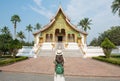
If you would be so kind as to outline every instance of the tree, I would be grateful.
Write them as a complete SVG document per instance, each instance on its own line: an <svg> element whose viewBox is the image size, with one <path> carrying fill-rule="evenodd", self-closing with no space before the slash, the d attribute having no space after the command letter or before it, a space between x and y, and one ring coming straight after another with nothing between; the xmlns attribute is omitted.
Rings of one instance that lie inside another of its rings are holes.
<svg viewBox="0 0 120 81"><path fill-rule="evenodd" d="M107 38L106 37L102 43L101 44L102 49L103 47L103 51L106 57L106 58L110 58L111 52L114 47L115 49L115 45Z"/></svg>
<svg viewBox="0 0 120 81"><path fill-rule="evenodd" d="M113 14L118 13L119 18L120 16L120 0L114 0L112 3L111 7L112 9Z"/></svg>
<svg viewBox="0 0 120 81"><path fill-rule="evenodd" d="M13 57L15 58L17 53L18 53L18 49L22 48L22 45L19 40L15 39L16 40L11 40L9 46L8 45L9 49L9 50Z"/></svg>
<svg viewBox="0 0 120 81"><path fill-rule="evenodd" d="M38 30L41 29L41 24L37 23L35 26L34 30Z"/></svg>
<svg viewBox="0 0 120 81"><path fill-rule="evenodd" d="M30 31L31 33L33 28L30 23L27 27L26 25L26 30L27 30L29 34L28 35L28 41L29 43L30 35Z"/></svg>
<svg viewBox="0 0 120 81"><path fill-rule="evenodd" d="M11 18L11 20L14 25L14 39L16 39L16 32L17 22L20 22L21 20L19 16L17 15L13 15Z"/></svg>
<svg viewBox="0 0 120 81"><path fill-rule="evenodd" d="M24 38L25 40L25 36L23 32L21 31L19 32L17 32L17 37L18 37L23 41Z"/></svg>
<svg viewBox="0 0 120 81"><path fill-rule="evenodd" d="M100 33L98 39L98 46L99 44L99 47L105 38L106 37L108 37L108 31L104 31L104 33Z"/></svg>
<svg viewBox="0 0 120 81"><path fill-rule="evenodd" d="M108 30L103 32L103 34L102 32L98 38L98 45L100 45L105 38L106 37L112 42L116 45L119 46L120 44L120 26L112 26L114 27L110 27L112 28Z"/></svg>
<svg viewBox="0 0 120 81"><path fill-rule="evenodd" d="M1 30L2 34L10 34L10 32L8 28L9 27L4 26Z"/></svg>
<svg viewBox="0 0 120 81"><path fill-rule="evenodd" d="M0 38L0 51L1 55L6 54L9 50L8 46L10 42L12 39L11 33L10 32L8 28L9 27L4 26L6 27L3 27L0 31L1 31Z"/></svg>
<svg viewBox="0 0 120 81"><path fill-rule="evenodd" d="M90 42L90 46L98 46L98 40L99 39L95 38Z"/></svg>
<svg viewBox="0 0 120 81"><path fill-rule="evenodd" d="M0 35L0 53L1 55L5 54L3 55L8 54L13 55L13 57L15 57L17 53L18 49L22 47L22 44L18 41L20 40L15 39L14 41L8 28L9 27L3 27L1 30L2 33Z"/></svg>
<svg viewBox="0 0 120 81"><path fill-rule="evenodd" d="M7 54L5 53L9 52L9 46L10 42L12 39L12 38L11 34L7 34L9 33L5 34L0 34L0 50L2 54Z"/></svg>
<svg viewBox="0 0 120 81"><path fill-rule="evenodd" d="M78 26L81 26L84 31L87 31L87 29L91 29L89 25L93 24L90 22L93 21L88 18L85 18L81 20L80 21L78 24Z"/></svg>
<svg viewBox="0 0 120 81"><path fill-rule="evenodd" d="M120 45L120 26L114 26L116 27L111 27L111 28L108 32L108 38L116 45Z"/></svg>

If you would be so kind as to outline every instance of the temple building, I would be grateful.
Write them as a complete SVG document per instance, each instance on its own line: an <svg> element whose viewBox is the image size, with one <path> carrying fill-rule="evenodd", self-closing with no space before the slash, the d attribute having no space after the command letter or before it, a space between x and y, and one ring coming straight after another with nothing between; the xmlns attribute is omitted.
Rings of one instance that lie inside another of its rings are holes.
<svg viewBox="0 0 120 81"><path fill-rule="evenodd" d="M77 43L78 47L79 47L83 50L86 45L86 41L87 33L77 28L77 26L73 25L70 21L70 20L66 15L63 10L61 6L59 6L58 10L54 17L50 20L50 22L41 29L33 33L34 37L34 39L35 45L33 46L42 46L43 43L51 43L51 44L53 47L54 48L56 43L58 42L62 42L64 45L66 49L70 42L71 43ZM73 11L72 13L74 13Z"/></svg>

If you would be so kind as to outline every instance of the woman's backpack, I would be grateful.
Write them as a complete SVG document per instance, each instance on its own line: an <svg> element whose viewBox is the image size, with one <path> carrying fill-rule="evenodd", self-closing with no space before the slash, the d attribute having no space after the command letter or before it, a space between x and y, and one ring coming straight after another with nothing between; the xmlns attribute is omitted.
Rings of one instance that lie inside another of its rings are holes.
<svg viewBox="0 0 120 81"><path fill-rule="evenodd" d="M62 65L63 64L57 64L56 67L55 72L56 70L56 74L63 74L64 73L64 69Z"/></svg>

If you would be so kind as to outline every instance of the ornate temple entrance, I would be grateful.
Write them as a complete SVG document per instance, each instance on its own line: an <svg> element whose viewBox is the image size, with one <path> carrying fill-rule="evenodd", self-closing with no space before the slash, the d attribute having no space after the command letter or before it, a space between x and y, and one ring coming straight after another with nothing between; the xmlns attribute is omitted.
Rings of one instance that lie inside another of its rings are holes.
<svg viewBox="0 0 120 81"><path fill-rule="evenodd" d="M63 36L58 36L58 42L62 42L63 40Z"/></svg>
<svg viewBox="0 0 120 81"><path fill-rule="evenodd" d="M55 41L58 42L64 42L65 40L65 29L56 29L55 32Z"/></svg>

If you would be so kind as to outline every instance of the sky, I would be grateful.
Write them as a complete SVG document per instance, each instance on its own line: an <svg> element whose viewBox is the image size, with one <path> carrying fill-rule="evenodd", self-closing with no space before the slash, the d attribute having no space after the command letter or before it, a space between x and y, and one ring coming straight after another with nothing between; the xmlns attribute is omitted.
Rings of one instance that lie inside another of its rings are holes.
<svg viewBox="0 0 120 81"><path fill-rule="evenodd" d="M10 30L13 36L14 30L13 24L10 20L12 15L13 16L15 14L19 15L21 19L21 22L19 23L17 23L17 32L22 31L23 31L26 37L26 42L28 38L28 32L25 30L27 25L31 24L34 28L36 23L40 23L43 26L49 23L51 18L55 15L57 11L60 3L63 9L63 10L67 16L71 19L71 23L75 25L77 25L80 20L86 17L92 20L92 25L90 25L91 29L91 30L88 31L87 44L89 44L92 39L99 36L99 34L104 32L104 31L109 29L113 26L120 26L120 18L117 14L113 14L111 9L111 5L113 1L114 0L0 0L0 28L2 28L5 26L9 27ZM30 39L31 37L30 41L33 41L34 39L34 38L31 32Z"/></svg>

